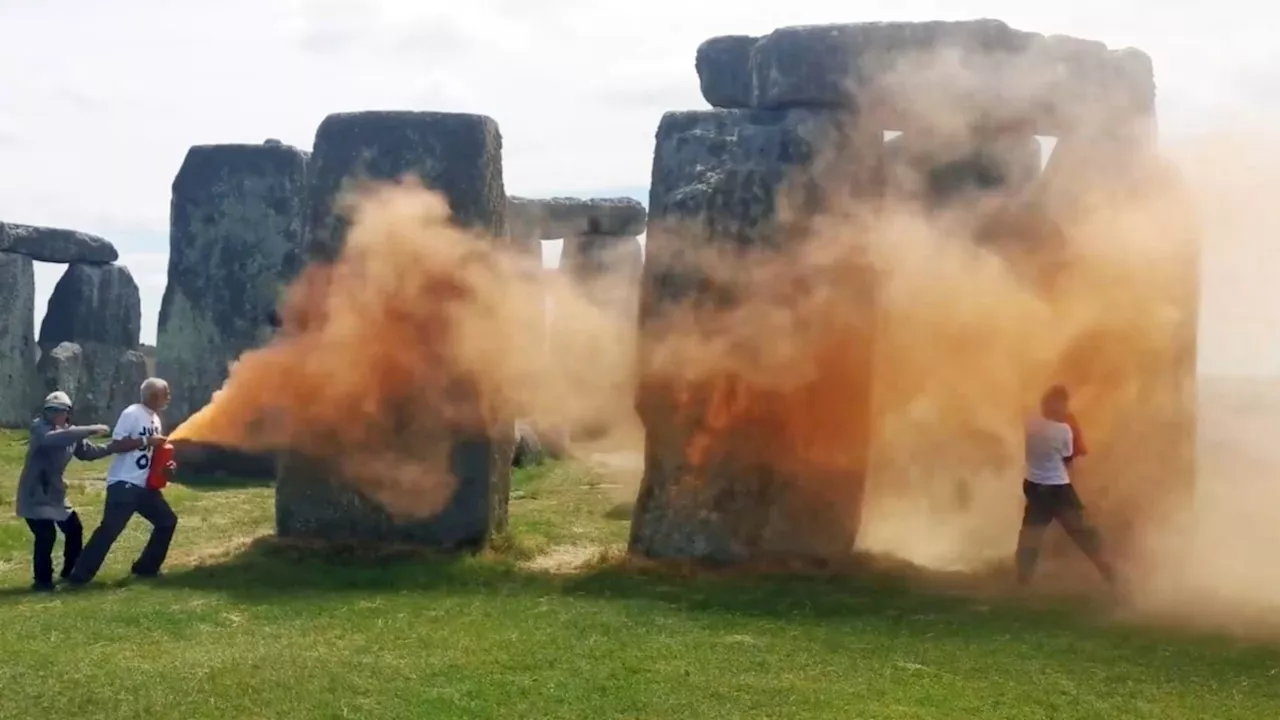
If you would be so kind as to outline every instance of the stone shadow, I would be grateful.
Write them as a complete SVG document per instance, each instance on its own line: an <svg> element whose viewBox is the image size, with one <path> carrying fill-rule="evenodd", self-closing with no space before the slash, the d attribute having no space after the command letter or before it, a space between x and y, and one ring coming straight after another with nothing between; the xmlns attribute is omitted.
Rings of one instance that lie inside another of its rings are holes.
<svg viewBox="0 0 1280 720"><path fill-rule="evenodd" d="M162 581L167 586L224 595L240 603L275 605L330 596L413 592L437 596L527 594L539 597L566 596L662 607L685 612L755 617L799 623L889 623L910 634L931 634L961 640L995 632L1007 633L1012 624L1034 623L1037 627L1060 626L1067 629L1084 627L1090 614L1077 598L1032 603L981 599L928 586L895 569L867 567L853 573L813 573L753 572L678 565L637 564L627 561L603 565L578 574L562 575L528 570L504 556L440 555L413 548L386 550L355 546L308 546L265 537L224 562L175 571Z"/></svg>

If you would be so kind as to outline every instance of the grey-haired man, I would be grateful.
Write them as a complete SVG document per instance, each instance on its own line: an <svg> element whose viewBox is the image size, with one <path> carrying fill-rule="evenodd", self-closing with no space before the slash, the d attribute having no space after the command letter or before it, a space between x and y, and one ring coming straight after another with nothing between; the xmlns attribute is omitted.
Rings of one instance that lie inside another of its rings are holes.
<svg viewBox="0 0 1280 720"><path fill-rule="evenodd" d="M169 384L158 378L149 378L140 387L141 402L130 406L123 411L112 433L115 441L130 438L141 440L143 446L117 456L108 470L106 496L102 521L91 536L68 578L68 585L74 588L89 582L96 575L115 541L136 512L154 525L150 537L141 554L132 566L132 573L138 577L156 577L164 562L177 525L177 518L160 490L146 487L153 450L168 441L161 433L162 428L159 414L170 402Z"/></svg>

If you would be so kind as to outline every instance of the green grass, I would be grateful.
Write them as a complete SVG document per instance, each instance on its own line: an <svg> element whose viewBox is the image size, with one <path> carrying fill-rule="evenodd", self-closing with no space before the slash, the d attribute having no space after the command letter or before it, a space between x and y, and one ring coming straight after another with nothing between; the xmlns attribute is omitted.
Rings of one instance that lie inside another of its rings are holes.
<svg viewBox="0 0 1280 720"><path fill-rule="evenodd" d="M166 580L131 584L122 580L148 526L136 519L110 557L99 589L37 597L28 593L30 540L25 525L12 518L12 496L23 449L21 434L0 435L0 718L60 717L241 718L1014 718L1280 718L1280 649L1218 638L1171 635L1101 622L1082 610L1050 605L1036 609L911 590L907 581L876 573L848 579L688 573L600 561L571 574L551 561L567 546L588 554L625 543L627 518L586 469L568 463L519 473L511 506L512 532L499 553L449 560L414 553L320 552L271 542L272 490L231 484L205 489L174 487L168 493L181 521ZM97 524L104 464L73 464L73 494L89 529Z"/></svg>

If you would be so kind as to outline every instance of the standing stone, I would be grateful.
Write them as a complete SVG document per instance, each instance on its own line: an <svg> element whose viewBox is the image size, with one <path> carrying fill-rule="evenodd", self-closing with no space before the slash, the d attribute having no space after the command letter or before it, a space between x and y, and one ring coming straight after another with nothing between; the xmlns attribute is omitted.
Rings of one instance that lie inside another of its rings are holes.
<svg viewBox="0 0 1280 720"><path fill-rule="evenodd" d="M640 316L642 372L636 404L647 434L646 468L632 524L631 551L651 557L692 558L728 562L771 557L826 559L847 556L856 537L868 452L867 426L870 415L870 330L856 323L842 326L843 306L813 340L812 356L796 360L815 363L813 379L790 386L770 386L763 375L713 367L709 376L690 376L689 369L660 364L662 351L682 345L670 328L689 312L710 311L710 327L738 308L743 289L699 253L720 249L738 257L747 252L762 260L787 257L819 211L877 194L883 141L880 130L866 131L848 123L849 116L823 112L712 111L667 113L659 126L655 151ZM867 316L870 284L846 274L835 292L848 299L849 318ZM774 341L768 337L750 337L764 356ZM817 276L804 282L831 282Z"/></svg>
<svg viewBox="0 0 1280 720"><path fill-rule="evenodd" d="M51 348L63 342L96 343L134 350L140 342L141 310L139 289L129 270L121 265L97 265L73 264L68 267L56 285L40 328L39 342L42 348Z"/></svg>
<svg viewBox="0 0 1280 720"><path fill-rule="evenodd" d="M1141 289L1106 318L1109 326L1079 337L1064 350L1058 373L1069 387L1112 388L1097 397L1077 400L1077 413L1086 439L1094 427L1089 458L1073 479L1091 499L1090 510L1112 552L1139 566L1153 549L1166 557L1191 535L1187 526L1197 493L1197 357L1202 229L1193 200L1176 170L1155 152L1153 123L1149 121L1130 128L1114 127L1061 139L1047 167L1045 194L1049 212L1067 226L1068 241L1079 241L1095 222L1105 226L1097 232L1115 231L1114 217L1126 218L1119 232L1143 233L1143 239L1158 244L1159 252L1141 266ZM1108 341L1108 332L1123 336L1129 352L1124 358L1100 356L1092 348ZM1150 541L1166 544L1157 549L1145 545ZM1164 448L1154 455L1141 448ZM1105 433L1096 423L1106 418Z"/></svg>
<svg viewBox="0 0 1280 720"><path fill-rule="evenodd" d="M124 408L138 401L139 386L147 376L146 357L138 350L141 319L140 297L137 285L127 267L113 264L103 265L72 264L63 274L50 297L39 337L41 353L40 372L34 380L36 390L46 393L58 388L68 392L74 401L77 422L113 425ZM74 384L74 393L64 387L52 387L53 382ZM73 383L70 373L78 365L78 376Z"/></svg>
<svg viewBox="0 0 1280 720"><path fill-rule="evenodd" d="M615 313L630 324L634 323L643 264L643 251L638 238L597 234L565 237L561 260L561 270L580 283L590 298L601 307Z"/></svg>
<svg viewBox="0 0 1280 720"><path fill-rule="evenodd" d="M32 404L40 402L30 397L36 362L36 348L34 326L34 275L32 261L28 256L0 251L0 427L21 428L28 427L36 411Z"/></svg>
<svg viewBox="0 0 1280 720"><path fill-rule="evenodd" d="M118 260L118 252L110 242L98 236L68 229L42 227L0 222L0 250L26 255L37 261L55 263L82 263L103 264L112 263Z"/></svg>
<svg viewBox="0 0 1280 720"><path fill-rule="evenodd" d="M41 353L37 366L37 370L41 384L38 390L45 395L59 390L66 393L74 400L79 397L79 386L84 370L84 352L80 345L70 342L63 342Z"/></svg>
<svg viewBox="0 0 1280 720"><path fill-rule="evenodd" d="M536 431L528 422L517 421L514 430L516 441L515 449L512 460L512 466L516 468L532 467L541 463L547 458Z"/></svg>
<svg viewBox="0 0 1280 720"><path fill-rule="evenodd" d="M428 188L447 195L455 223L499 238L504 235L507 200L501 170L501 138L497 123L488 117L470 114L425 112L362 112L329 115L318 128L309 170L309 218L308 257L332 261L340 251L348 221L338 213L336 205L343 191L359 180L397 181L408 175L416 176Z"/></svg>
<svg viewBox="0 0 1280 720"><path fill-rule="evenodd" d="M169 381L174 397L165 419L174 428L207 403L227 378L229 365L247 350L263 345L272 335L266 319L275 307L284 284L300 270L302 262L307 153L279 143L256 145L208 145L191 147L172 185L168 279L160 310L157 346L157 373Z"/></svg>
<svg viewBox="0 0 1280 720"><path fill-rule="evenodd" d="M520 197L510 196L507 203L506 235L515 245L517 251L527 257L537 267L541 267L542 252L540 231L541 217L541 201Z"/></svg>
<svg viewBox="0 0 1280 720"><path fill-rule="evenodd" d="M146 358L140 351L95 343L84 343L83 348L83 362L77 396L73 396L77 421L87 423L98 423L114 426L123 410L140 400L140 387L148 376Z"/></svg>
<svg viewBox="0 0 1280 720"><path fill-rule="evenodd" d="M82 344L63 342L41 353L37 368L35 394L41 397L56 390L67 392L74 402L76 421L83 424L100 424L114 425L121 412L130 405L139 401L139 392L142 382L149 376L146 359L140 351L92 342Z"/></svg>
<svg viewBox="0 0 1280 720"><path fill-rule="evenodd" d="M353 182L362 179L397 180L408 174L420 178L425 186L446 195L456 223L500 239L506 230L507 198L503 183L500 133L494 120L480 115L419 112L373 112L331 115L319 126L309 168L309 257L324 263L340 256L348 221L335 215L340 193ZM514 439L512 419L498 421L487 434L454 434L441 440L450 444L448 469L458 484L455 492L441 513L428 519L402 520L344 480L334 469L313 459L293 456L282 459L276 489L276 523L279 536L316 538L331 541L405 542L447 549L477 548L487 543L491 533L504 531ZM405 438L407 445L423 445L421 439Z"/></svg>

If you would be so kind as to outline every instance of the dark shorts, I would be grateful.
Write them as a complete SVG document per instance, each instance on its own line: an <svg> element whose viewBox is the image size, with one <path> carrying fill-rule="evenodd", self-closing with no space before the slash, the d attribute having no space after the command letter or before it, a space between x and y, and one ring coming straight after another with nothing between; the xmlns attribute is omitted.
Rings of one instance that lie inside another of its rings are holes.
<svg viewBox="0 0 1280 720"><path fill-rule="evenodd" d="M1023 488L1026 504L1024 512L1023 525L1036 526L1047 525L1066 512L1082 512L1084 507L1071 484L1055 485L1041 485L1024 480Z"/></svg>

